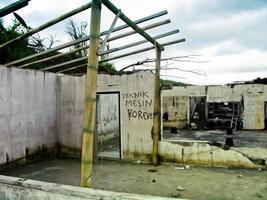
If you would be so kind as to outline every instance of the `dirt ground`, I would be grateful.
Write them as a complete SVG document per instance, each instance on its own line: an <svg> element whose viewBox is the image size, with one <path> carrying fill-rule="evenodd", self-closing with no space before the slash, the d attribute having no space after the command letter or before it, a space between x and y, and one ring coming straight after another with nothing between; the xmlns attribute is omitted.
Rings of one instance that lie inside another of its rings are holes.
<svg viewBox="0 0 267 200"><path fill-rule="evenodd" d="M267 170L245 170L237 169L217 168L199 167L191 166L186 169L181 166L167 163L163 164L158 167L154 167L146 164L126 163L115 161L108 161L100 160L98 165L94 165L93 188L132 193L147 194L159 196L178 197L188 199L205 200L252 200L263 199L267 200ZM42 161L13 169L2 171L1 174L20 177L28 179L32 179L71 185L79 185L80 173L80 163L78 159L71 159L61 158L59 159L51 159Z"/></svg>

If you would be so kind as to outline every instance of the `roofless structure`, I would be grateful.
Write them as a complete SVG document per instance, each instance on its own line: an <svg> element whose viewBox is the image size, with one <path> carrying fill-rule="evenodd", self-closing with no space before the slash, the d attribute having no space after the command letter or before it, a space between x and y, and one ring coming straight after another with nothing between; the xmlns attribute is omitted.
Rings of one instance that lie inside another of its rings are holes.
<svg viewBox="0 0 267 200"><path fill-rule="evenodd" d="M178 33L178 29L173 30L153 37L148 34L145 30L151 29L171 22L168 20L161 21L146 26L140 27L139 24L161 16L167 14L167 11L160 12L133 22L126 14L125 14L108 0L92 0L92 2L84 5L52 20L38 27L33 29L18 37L0 45L0 49L5 48L14 43L20 40L28 37L84 10L91 8L90 35L86 37L70 42L61 45L43 52L41 52L4 64L6 67L31 68L33 64L45 62L49 60L57 59L62 56L80 51L88 48L88 57L83 57L51 66L41 68L42 71L50 71L58 73L66 73L78 68L86 68L86 72L87 76L86 81L86 97L84 108L83 137L81 163L81 186L88 187L90 186L92 175L93 145L95 130L96 98L96 87L98 67L99 63L121 58L154 49L155 51L156 59L154 99L153 122L153 128L152 135L153 139L152 160L154 165L158 165L158 143L160 127L160 67L161 53L164 49L165 46L174 44L185 41L185 39L178 39L161 44L155 39L157 39ZM105 51L103 47L108 42L128 36L137 33L144 37L144 40L122 46ZM110 11L114 13L115 17L110 29L102 32L100 31L101 11L101 6L105 5ZM151 43L150 47L128 52L106 59L100 60L100 56L133 47L144 43L147 42ZM90 40L89 44L77 49L51 56L46 55L88 40ZM130 27L134 30L112 37L109 36L113 33L119 31L128 27ZM119 17L126 25L115 27L116 22ZM36 58L40 58L41 56L46 58L36 60ZM101 39L102 35L106 38Z"/></svg>

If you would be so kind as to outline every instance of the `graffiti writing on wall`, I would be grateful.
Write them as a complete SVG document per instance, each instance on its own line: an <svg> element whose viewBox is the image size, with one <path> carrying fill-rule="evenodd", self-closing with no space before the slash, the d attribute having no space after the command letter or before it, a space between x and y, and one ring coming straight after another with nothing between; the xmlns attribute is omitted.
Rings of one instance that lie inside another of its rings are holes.
<svg viewBox="0 0 267 200"><path fill-rule="evenodd" d="M140 120L148 120L153 118L153 113L148 111L151 107L152 105L152 100L148 94L148 91L140 91L142 92L138 92L128 93L122 94L122 99L124 100L124 104L127 109L127 112L129 120L137 119Z"/></svg>

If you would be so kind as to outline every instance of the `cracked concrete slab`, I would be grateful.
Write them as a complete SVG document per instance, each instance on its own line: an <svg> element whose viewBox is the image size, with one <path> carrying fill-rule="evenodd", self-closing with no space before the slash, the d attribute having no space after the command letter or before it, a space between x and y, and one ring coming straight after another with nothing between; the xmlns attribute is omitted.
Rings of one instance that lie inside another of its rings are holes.
<svg viewBox="0 0 267 200"><path fill-rule="evenodd" d="M266 162L264 163L266 166L267 162L266 164L267 158L267 149L263 148L231 148L234 150L241 153L245 156L247 157L251 160L257 161L258 160L263 160L261 161Z"/></svg>

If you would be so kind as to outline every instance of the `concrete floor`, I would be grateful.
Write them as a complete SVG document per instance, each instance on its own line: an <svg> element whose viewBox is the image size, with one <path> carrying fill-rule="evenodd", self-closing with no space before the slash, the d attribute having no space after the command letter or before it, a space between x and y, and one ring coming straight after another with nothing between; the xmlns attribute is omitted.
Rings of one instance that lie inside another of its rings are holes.
<svg viewBox="0 0 267 200"><path fill-rule="evenodd" d="M119 136L106 140L98 142L98 156L100 157L109 158L120 159L120 140Z"/></svg>
<svg viewBox="0 0 267 200"><path fill-rule="evenodd" d="M141 194L147 194L159 196L177 197L189 199L226 200L242 200L267 199L267 171L231 169L223 168L204 168L191 166L186 169L182 166L171 164L163 164L156 168L148 165L99 160L99 164L94 165L93 187L107 190ZM68 159L60 158L40 161L40 162L7 170L1 172L1 174L25 178L71 185L79 185L80 173L80 162L76 159Z"/></svg>
<svg viewBox="0 0 267 200"><path fill-rule="evenodd" d="M168 130L164 130L163 137L163 139L180 140L198 140L214 142L218 142L224 144L225 142L225 135L226 131L224 130L177 130L177 134L170 133L170 130L166 129ZM234 137L234 146L237 147L241 147L252 148L256 147L261 148L267 148L267 132L266 130L256 131L247 131L241 130L243 131L236 131Z"/></svg>

